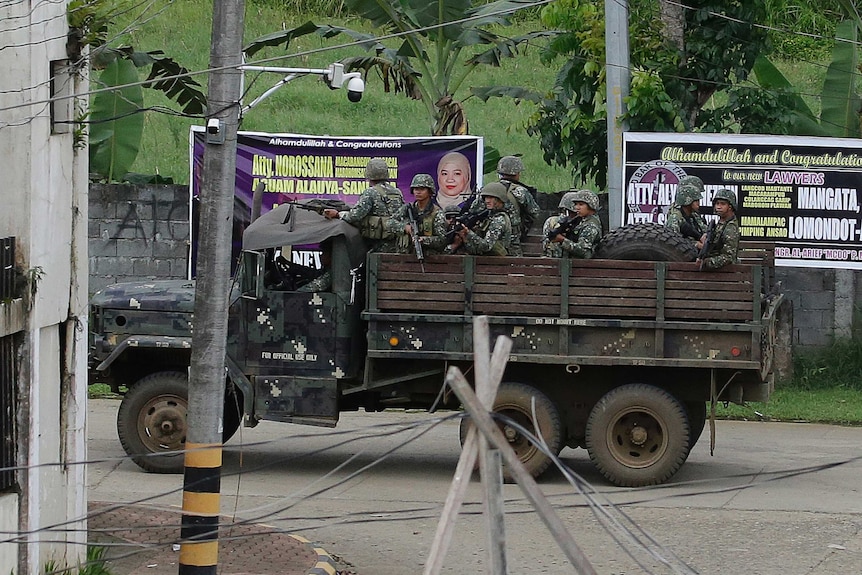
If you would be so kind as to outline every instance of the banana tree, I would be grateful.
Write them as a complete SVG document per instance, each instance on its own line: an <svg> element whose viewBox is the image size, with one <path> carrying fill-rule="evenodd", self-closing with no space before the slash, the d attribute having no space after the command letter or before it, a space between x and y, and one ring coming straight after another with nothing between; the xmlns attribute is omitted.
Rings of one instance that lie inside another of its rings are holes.
<svg viewBox="0 0 862 575"><path fill-rule="evenodd" d="M556 32L538 31L514 37L505 37L488 30L491 25L508 26L510 15L520 9L535 5L531 0L499 0L474 5L473 0L344 0L348 9L370 23L382 35L395 34L398 38L389 46L380 41L377 36L338 26L322 25L308 22L298 27L257 38L244 49L248 58L265 47L287 46L294 39L311 33L328 39L344 33L373 55L345 58L342 62L348 70L376 71L382 80L384 90L422 101L427 113L431 134L436 135L467 134L467 120L458 92L473 70L480 65L499 66L502 58L512 58L518 55L519 46L537 38L553 36Z"/></svg>
<svg viewBox="0 0 862 575"><path fill-rule="evenodd" d="M832 60L827 69L822 92L820 96L821 110L819 118L811 110L797 90L775 66L767 58L762 57L757 60L754 70L760 86L769 90L791 94L794 102L792 126L791 133L797 135L807 135L860 138L860 113L862 113L862 99L856 88L856 79L860 66L858 46L858 37L862 22L857 18L845 20L837 24Z"/></svg>
<svg viewBox="0 0 862 575"><path fill-rule="evenodd" d="M140 52L128 46L112 47L107 44L108 33L114 16L130 8L130 4L114 0L72 0L67 7L68 34L67 51L70 60L81 66L86 62L98 73L92 76L92 87L99 90L92 100L88 115L89 131L90 172L98 175L110 182L125 179L139 151L143 130L144 98L142 88L151 88L162 92L181 106L183 114L200 115L206 110L206 97L200 89L200 85L189 76L189 71L159 50ZM149 70L145 82L140 84L139 69Z"/></svg>

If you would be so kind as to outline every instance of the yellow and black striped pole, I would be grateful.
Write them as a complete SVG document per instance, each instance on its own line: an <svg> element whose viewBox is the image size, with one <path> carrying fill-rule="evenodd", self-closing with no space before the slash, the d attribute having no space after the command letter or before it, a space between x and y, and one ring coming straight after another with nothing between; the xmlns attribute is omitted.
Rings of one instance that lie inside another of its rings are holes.
<svg viewBox="0 0 862 575"><path fill-rule="evenodd" d="M182 507L181 544L178 575L216 575L218 560L218 527L220 508L220 480L222 460L222 444L198 444L186 443L183 501Z"/></svg>

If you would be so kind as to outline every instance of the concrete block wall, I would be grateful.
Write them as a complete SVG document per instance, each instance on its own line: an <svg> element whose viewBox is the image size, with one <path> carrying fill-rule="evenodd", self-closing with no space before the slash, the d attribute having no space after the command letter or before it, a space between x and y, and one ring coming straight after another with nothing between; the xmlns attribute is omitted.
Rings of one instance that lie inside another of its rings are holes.
<svg viewBox="0 0 862 575"><path fill-rule="evenodd" d="M88 238L89 242L90 294L112 283L150 279L182 279L187 278L190 246L189 203L189 186L169 185L120 185L95 183L90 185Z"/></svg>

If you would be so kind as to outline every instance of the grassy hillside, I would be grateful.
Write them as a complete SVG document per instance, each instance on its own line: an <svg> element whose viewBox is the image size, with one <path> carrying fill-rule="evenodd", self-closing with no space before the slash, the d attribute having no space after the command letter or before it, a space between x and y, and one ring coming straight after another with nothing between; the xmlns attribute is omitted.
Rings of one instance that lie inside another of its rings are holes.
<svg viewBox="0 0 862 575"><path fill-rule="evenodd" d="M256 131L335 135L425 136L431 132L423 106L400 95L384 93L382 81L372 75L360 104L348 103L344 91L330 91L315 78L298 78L245 115L240 129ZM528 103L517 104L507 99L495 99L486 103L468 96L470 86L503 85L521 85L545 92L552 86L554 76L561 62L549 67L540 63L538 46L526 48L518 59L505 60L500 68L480 67L458 94L464 101L471 134L483 136L487 145L495 147L505 154L523 154L526 167L524 180L544 191L557 191L570 187L572 180L569 170L548 166L543 160L538 141L525 133L524 124L534 108ZM211 0L153 0L146 15L130 13L116 22L113 32L117 37L114 43L129 43L139 50L162 50L191 70L202 71L208 67L211 26ZM201 121L151 111L146 114L143 146L132 171L172 177L178 183L188 183L188 126ZM318 0L323 14L297 14L295 5L288 0L247 0L244 45L263 34L291 28L308 21L363 29L361 20L326 16L329 12L341 15L338 3L327 5L330 0ZM350 40L345 36L325 41L314 35L295 40L287 51L274 49L256 54L254 59L280 57L269 65L323 68L342 57L368 54L361 47L342 47ZM819 100L826 69L825 63L797 59L778 65L798 86L813 110L819 110ZM242 101L246 103L280 80L279 74L246 75L246 93ZM520 15L515 26L496 30L502 34L514 35L541 28L540 21ZM160 106L176 110L178 106L152 90L145 90L146 107ZM208 77L202 72L195 79L205 86Z"/></svg>
<svg viewBox="0 0 862 575"><path fill-rule="evenodd" d="M371 76L360 104L348 103L344 91L330 91L315 78L298 78L245 115L241 126L243 130L338 135L422 136L431 134L424 108L419 103L398 95L384 93L381 79ZM531 110L530 104L515 105L513 101L497 99L486 104L474 97L465 101L471 134L483 136L487 145L495 146L503 153L523 154L526 167L524 180L547 192L570 188L571 176L568 171L549 167L543 162L537 141L526 135L523 125ZM161 12L141 25L126 40L139 50L162 50L191 70L204 70L208 65L210 36L211 2L203 0L184 0L177 2L159 1ZM188 182L188 129L196 120L153 112L147 112L143 146L132 172L167 175L180 183ZM502 68L486 67L471 75L470 85L519 85L545 90L551 86L555 70L539 63L538 48L528 48L520 59L505 62ZM288 55L269 65L322 68L344 56L366 54L360 47L336 48L349 40L346 36L324 41L315 35L294 41L287 52L273 49L255 55L256 59ZM309 21L360 28L363 22L312 15L298 16L272 4L247 3L244 44L261 35ZM281 79L278 74L246 75L245 104ZM176 109L177 105L147 89L146 106L163 106ZM527 21L499 32L513 35L539 27L538 21ZM205 86L206 73L195 78ZM467 97L468 86L461 89L460 97Z"/></svg>

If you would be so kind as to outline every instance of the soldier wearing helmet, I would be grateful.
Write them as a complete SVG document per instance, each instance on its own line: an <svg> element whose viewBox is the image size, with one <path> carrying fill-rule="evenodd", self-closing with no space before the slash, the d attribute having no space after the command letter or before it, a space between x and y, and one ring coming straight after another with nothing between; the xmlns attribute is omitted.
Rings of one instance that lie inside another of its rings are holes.
<svg viewBox="0 0 862 575"><path fill-rule="evenodd" d="M458 219L462 214L462 210L458 204L450 204L437 212L433 225L433 233L431 239L427 241L427 245L433 250L452 255L453 254L463 253L463 243L460 242L460 238L455 238L459 228ZM459 242L457 246L452 245L455 241Z"/></svg>
<svg viewBox="0 0 862 575"><path fill-rule="evenodd" d="M498 162L497 171L500 182L507 188L507 203L506 209L512 225L512 243L510 255L519 256L523 255L521 243L525 239L533 223L540 213L540 209L533 194L527 186L520 182L520 175L524 169L523 162L518 156L503 156Z"/></svg>
<svg viewBox="0 0 862 575"><path fill-rule="evenodd" d="M564 194L559 205L561 215L548 217L543 226L543 255L547 257L571 257L585 259L593 257L595 249L602 237L602 228L600 218L595 214L600 204L597 195L589 190L573 190Z"/></svg>
<svg viewBox="0 0 862 575"><path fill-rule="evenodd" d="M464 225L455 236L454 242L447 247L447 253L451 253L459 248L462 243L466 252L473 255L495 255L502 256L509 255L512 239L512 226L505 208L507 193L506 187L502 183L494 182L486 185L478 192L484 203L485 211L480 213L484 215L471 228Z"/></svg>
<svg viewBox="0 0 862 575"><path fill-rule="evenodd" d="M360 196L356 203L350 210L340 211L333 209L325 209L323 215L328 219L341 219L360 229L361 236L371 243L371 251L382 252L397 252L397 237L392 221L393 217L404 204L402 192L388 183L390 176L388 166L383 158L371 158L366 165L365 174L369 186Z"/></svg>
<svg viewBox="0 0 862 575"><path fill-rule="evenodd" d="M714 213L719 217L718 222L711 234L705 239L706 246L706 253L700 254L697 260L701 270L714 270L738 262L739 229L736 217L737 201L736 195L732 190L725 188L717 191L714 195L712 200Z"/></svg>
<svg viewBox="0 0 862 575"><path fill-rule="evenodd" d="M429 254L435 252L439 253L446 246L442 239L432 243L434 221L440 209L435 200L437 191L433 177L429 174L419 173L414 176L411 182L410 189L414 199L413 203L404 204L393 219L393 231L407 240L415 233L419 236L422 244L432 249L426 250ZM412 241L402 241L399 245L399 252L412 253ZM418 229L413 231L412 220L416 223Z"/></svg>
<svg viewBox="0 0 862 575"><path fill-rule="evenodd" d="M699 203L703 196L704 187L701 178L690 175L682 177L677 186L677 190L673 205L670 207L665 224L665 227L688 238L697 244L698 250L707 226L705 220L698 212L699 208Z"/></svg>

